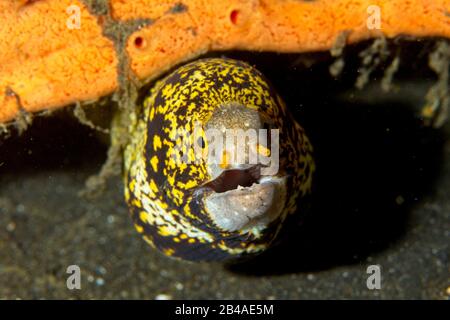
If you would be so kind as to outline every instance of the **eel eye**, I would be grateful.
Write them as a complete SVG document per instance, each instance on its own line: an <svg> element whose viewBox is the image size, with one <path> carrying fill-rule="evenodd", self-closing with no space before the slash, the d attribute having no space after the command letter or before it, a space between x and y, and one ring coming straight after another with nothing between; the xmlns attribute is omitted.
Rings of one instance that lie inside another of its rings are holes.
<svg viewBox="0 0 450 320"><path fill-rule="evenodd" d="M206 144L203 138L204 137L199 137L197 140L197 142L198 146L200 146L203 150L206 146Z"/></svg>

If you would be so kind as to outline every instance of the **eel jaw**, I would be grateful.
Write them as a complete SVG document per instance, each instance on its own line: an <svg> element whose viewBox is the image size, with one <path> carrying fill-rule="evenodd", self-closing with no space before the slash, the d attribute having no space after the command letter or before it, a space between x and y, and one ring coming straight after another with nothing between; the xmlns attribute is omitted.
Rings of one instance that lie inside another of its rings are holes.
<svg viewBox="0 0 450 320"><path fill-rule="evenodd" d="M209 190L203 200L206 209L214 223L222 230L231 232L236 231L246 231L250 229L262 230L266 228L270 223L278 218L284 209L286 201L286 177L268 176L261 176L260 171L261 166L257 165L247 169L233 169L224 171L220 176L203 186Z"/></svg>

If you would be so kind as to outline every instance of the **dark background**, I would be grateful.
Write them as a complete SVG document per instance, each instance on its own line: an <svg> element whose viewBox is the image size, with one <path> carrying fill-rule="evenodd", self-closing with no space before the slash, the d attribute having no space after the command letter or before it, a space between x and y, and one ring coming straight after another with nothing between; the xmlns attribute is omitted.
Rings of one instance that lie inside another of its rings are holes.
<svg viewBox="0 0 450 320"><path fill-rule="evenodd" d="M428 55L434 47L435 40L396 40L389 43L391 54L372 74L370 83L362 90L355 89L354 84L361 66L359 54L370 42L345 48L345 71L337 78L330 77L328 67L333 60L328 53L286 54L233 52L210 54L216 56L224 55L250 62L264 73L280 94L299 123L304 127L314 146L317 165L313 195L305 207L283 232L281 245L250 261L239 265L195 264L168 259L147 246L134 231L123 198L121 181L118 176L110 178L105 192L91 201L77 196L87 178L98 171L105 159L108 138L80 124L67 108L48 117L35 117L31 127L22 135L13 132L11 137L0 139L0 298L147 298L166 297L187 299L216 298L278 299L317 298L412 298L447 299L450 292L448 257L449 250L450 124L438 130L425 126L420 116L427 90L437 79L428 66ZM380 89L379 80L396 53L401 56L400 70L395 74L393 90L387 94ZM366 288L366 267L378 263L382 269L382 290L371 291ZM81 266L82 290L69 291L66 287L66 267L72 264Z"/></svg>

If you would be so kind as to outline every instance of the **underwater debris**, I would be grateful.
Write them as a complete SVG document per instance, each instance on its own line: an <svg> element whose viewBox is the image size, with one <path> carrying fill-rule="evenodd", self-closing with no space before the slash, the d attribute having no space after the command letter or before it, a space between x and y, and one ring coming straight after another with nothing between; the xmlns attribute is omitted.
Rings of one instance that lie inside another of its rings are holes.
<svg viewBox="0 0 450 320"><path fill-rule="evenodd" d="M392 84L393 78L398 69L400 65L400 58L398 54L392 61L390 65L387 68L384 73L384 75L381 81L381 86L383 91L385 92L389 92L391 88Z"/></svg>
<svg viewBox="0 0 450 320"><path fill-rule="evenodd" d="M362 67L358 70L359 74L356 80L355 84L356 88L362 90L369 81L371 73L383 62L384 62L389 55L389 51L387 47L387 42L384 36L374 40L372 44L366 49L362 51L359 55L362 59Z"/></svg>
<svg viewBox="0 0 450 320"><path fill-rule="evenodd" d="M450 47L447 41L439 41L435 50L429 56L429 66L436 74L438 78L437 82L430 88L426 96L426 104L422 111L422 115L426 123L431 125L436 128L440 128L446 121L448 117L448 112L450 100L449 93L449 73Z"/></svg>
<svg viewBox="0 0 450 320"><path fill-rule="evenodd" d="M80 197L87 198L94 198L100 195L104 189L108 180L110 177L119 175L121 171L122 160L121 153L121 149L117 146L109 146L107 154L107 158L105 162L102 166L99 173L91 176L86 180L85 184L85 188L81 190L78 194Z"/></svg>
<svg viewBox="0 0 450 320"><path fill-rule="evenodd" d="M18 130L19 135L21 135L31 124L33 119L31 114L24 109L19 95L13 90L9 87L7 87L6 90L5 95L7 96L14 97L17 103L18 107L18 113L16 117L13 122L13 126Z"/></svg>
<svg viewBox="0 0 450 320"><path fill-rule="evenodd" d="M21 135L32 123L33 118L32 114L26 111L22 108L20 108L19 111L18 115L15 120L14 124L18 131L19 135Z"/></svg>
<svg viewBox="0 0 450 320"><path fill-rule="evenodd" d="M74 116L79 120L81 124L85 125L90 128L99 132L107 134L109 133L109 129L106 129L94 124L87 116L85 111L82 107L80 102L76 102L73 112Z"/></svg>
<svg viewBox="0 0 450 320"><path fill-rule="evenodd" d="M337 37L333 46L330 51L331 56L338 58L330 65L329 70L330 74L334 77L337 77L342 71L345 64L343 56L342 58L343 51L346 45L348 37L351 31L349 30L345 30L340 33Z"/></svg>
<svg viewBox="0 0 450 320"><path fill-rule="evenodd" d="M114 121L120 123L121 128L127 128L129 123L129 117L125 116L131 113L135 107L135 103L138 97L138 91L142 84L130 66L130 57L129 53L126 49L126 45L131 34L143 27L152 24L152 19L135 19L124 22L115 20L112 16L109 6L106 4L100 8L106 18L103 28L103 34L113 41L114 47L118 61L116 68L118 88L113 94L111 100L117 103L117 107L119 111L119 120ZM118 139L116 144L111 144L108 149L106 161L102 166L99 173L93 175L88 178L85 184L85 188L79 192L79 196L92 198L100 195L110 177L119 175L121 171L122 161L121 151L128 141L128 136L124 129L124 134ZM81 106L78 103L74 110L83 120L87 120L83 115ZM95 11L90 4L91 10ZM89 121L86 123L90 126Z"/></svg>
<svg viewBox="0 0 450 320"><path fill-rule="evenodd" d="M5 139L9 137L10 135L10 131L7 124L0 123L0 138Z"/></svg>

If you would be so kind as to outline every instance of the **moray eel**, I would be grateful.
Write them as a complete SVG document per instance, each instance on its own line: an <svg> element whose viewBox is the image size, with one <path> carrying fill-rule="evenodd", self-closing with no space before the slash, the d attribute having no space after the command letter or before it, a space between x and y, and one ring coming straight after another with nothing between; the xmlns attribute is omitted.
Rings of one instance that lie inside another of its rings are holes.
<svg viewBox="0 0 450 320"><path fill-rule="evenodd" d="M130 140L124 151L124 166L125 196L136 229L148 243L168 256L194 261L220 261L243 257L261 252L272 244L287 215L296 211L298 201L304 195L310 192L314 167L311 145L303 130L289 113L281 99L260 72L246 63L229 59L213 58L198 60L180 67L154 85L139 108L130 115L131 123L128 128ZM244 138L234 139L232 134L237 132L244 133Z"/></svg>

